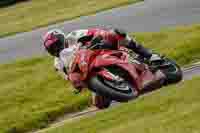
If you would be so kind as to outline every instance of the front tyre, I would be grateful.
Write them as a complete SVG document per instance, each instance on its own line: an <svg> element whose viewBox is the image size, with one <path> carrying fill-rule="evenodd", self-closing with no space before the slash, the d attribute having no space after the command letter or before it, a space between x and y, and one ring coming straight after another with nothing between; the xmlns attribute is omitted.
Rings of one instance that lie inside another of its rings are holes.
<svg viewBox="0 0 200 133"><path fill-rule="evenodd" d="M90 77L88 84L88 88L92 91L98 94L99 95L104 96L112 100L114 100L120 102L125 102L130 100L136 98L135 88L128 82L124 82L118 85L113 82L115 81L110 81L105 79L100 76L95 76L91 78Z"/></svg>

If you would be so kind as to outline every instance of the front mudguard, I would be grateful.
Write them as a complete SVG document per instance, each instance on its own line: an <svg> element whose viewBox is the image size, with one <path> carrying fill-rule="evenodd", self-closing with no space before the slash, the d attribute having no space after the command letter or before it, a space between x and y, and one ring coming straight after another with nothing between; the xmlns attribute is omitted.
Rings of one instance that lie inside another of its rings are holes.
<svg viewBox="0 0 200 133"><path fill-rule="evenodd" d="M114 77L116 76L111 73L106 69L102 69L101 71L97 72L97 76L98 75L106 79L111 81L115 80L116 77Z"/></svg>

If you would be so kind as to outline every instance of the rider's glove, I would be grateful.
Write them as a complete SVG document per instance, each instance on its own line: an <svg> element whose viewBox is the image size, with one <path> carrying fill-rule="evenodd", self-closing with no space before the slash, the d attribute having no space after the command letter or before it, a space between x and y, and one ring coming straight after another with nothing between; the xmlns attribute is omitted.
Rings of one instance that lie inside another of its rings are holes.
<svg viewBox="0 0 200 133"><path fill-rule="evenodd" d="M103 37L99 35L100 36L96 36L91 40L91 44L94 45L98 43L101 43L103 39Z"/></svg>

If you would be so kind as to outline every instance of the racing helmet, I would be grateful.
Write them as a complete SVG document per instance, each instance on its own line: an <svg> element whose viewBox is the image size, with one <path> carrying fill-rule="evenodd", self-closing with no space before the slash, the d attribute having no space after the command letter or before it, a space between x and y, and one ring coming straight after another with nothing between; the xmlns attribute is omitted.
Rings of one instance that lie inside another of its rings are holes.
<svg viewBox="0 0 200 133"><path fill-rule="evenodd" d="M54 56L59 57L59 55L60 51L61 51L66 47L68 47L66 42L65 40L65 36L64 32L61 32L63 31L56 29L52 29L54 30L51 30L44 35L43 39L43 43L45 48L48 52L50 55Z"/></svg>

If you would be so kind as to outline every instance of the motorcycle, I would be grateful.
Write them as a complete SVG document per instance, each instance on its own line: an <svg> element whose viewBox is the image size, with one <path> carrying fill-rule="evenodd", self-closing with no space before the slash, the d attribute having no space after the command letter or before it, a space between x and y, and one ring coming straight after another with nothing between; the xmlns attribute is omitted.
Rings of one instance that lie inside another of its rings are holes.
<svg viewBox="0 0 200 133"><path fill-rule="evenodd" d="M78 88L87 88L96 94L94 102L95 106L100 109L108 108L113 100L119 102L126 102L130 100L134 99L143 94L150 91L160 88L165 85L176 83L182 80L182 71L180 67L172 60L163 56L161 61L151 63L143 61L144 62L138 61L137 57L132 57L128 50L126 48L122 47L118 50L102 49L98 49L98 43L96 45L86 49L84 48L77 50L70 69L69 76L69 80ZM158 74L165 75L164 81L163 79L157 79Z"/></svg>

